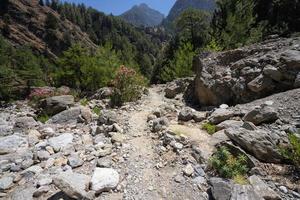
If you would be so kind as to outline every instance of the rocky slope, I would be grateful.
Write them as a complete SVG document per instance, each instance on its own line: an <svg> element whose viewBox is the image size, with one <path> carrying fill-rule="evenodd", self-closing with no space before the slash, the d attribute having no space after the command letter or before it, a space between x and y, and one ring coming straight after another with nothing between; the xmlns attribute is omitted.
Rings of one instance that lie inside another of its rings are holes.
<svg viewBox="0 0 300 200"><path fill-rule="evenodd" d="M146 4L142 4L132 7L132 8L121 15L120 16L121 18L130 23L136 26L140 26L151 27L159 25L162 21L164 17L164 15L158 11L151 8Z"/></svg>
<svg viewBox="0 0 300 200"><path fill-rule="evenodd" d="M200 104L208 106L213 105L219 105L223 103L233 104L244 103L276 93L300 87L300 37L286 39L282 38L270 40L265 42L229 51L218 53L213 53L203 59L199 56L195 61L194 68L196 70L195 89L195 94Z"/></svg>
<svg viewBox="0 0 300 200"><path fill-rule="evenodd" d="M129 103L117 109L110 108L105 94L109 94L109 88L102 89L83 107L69 95L47 98L35 107L31 107L28 101L20 101L0 109L0 194L2 198L15 200L46 199L147 199L210 199L223 200L225 195L227 199L295 199L300 198L299 178L290 165L280 164L281 156L277 153L276 140L286 142L287 130L299 131L300 89L278 94L243 105L232 107L224 105L209 112L195 110L183 104L183 94L190 80L183 79L167 85L157 85L150 88L147 95L135 103ZM248 157L251 168L247 185L240 185L228 180L217 177L209 166L209 158L220 144L231 146ZM212 135L201 129L201 125L207 121L216 124L219 131ZM54 116L44 123L35 120L36 114L42 111ZM99 115L94 112L96 107L102 109Z"/></svg>
<svg viewBox="0 0 300 200"><path fill-rule="evenodd" d="M80 42L88 47L95 47L95 44L90 39L88 35L80 30L80 28L69 21L64 19L56 12L46 6L40 6L37 0L27 1L29 0L8 0L6 6L0 14L0 29L4 34L7 39L15 45L27 45L33 47L36 51L53 56L57 55L67 48L69 47L71 41ZM57 28L51 31L47 30L46 23L47 15L51 14L57 19Z"/></svg>

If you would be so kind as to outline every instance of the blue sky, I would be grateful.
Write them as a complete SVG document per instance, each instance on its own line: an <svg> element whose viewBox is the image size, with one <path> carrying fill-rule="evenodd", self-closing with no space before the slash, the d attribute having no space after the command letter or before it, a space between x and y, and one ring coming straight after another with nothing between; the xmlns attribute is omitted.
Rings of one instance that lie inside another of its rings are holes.
<svg viewBox="0 0 300 200"><path fill-rule="evenodd" d="M95 8L108 14L112 13L114 15L119 15L128 10L133 6L138 4L145 3L149 5L150 7L155 9L166 15L167 15L169 11L174 4L176 0L65 0L65 1L77 3L83 3L94 8Z"/></svg>

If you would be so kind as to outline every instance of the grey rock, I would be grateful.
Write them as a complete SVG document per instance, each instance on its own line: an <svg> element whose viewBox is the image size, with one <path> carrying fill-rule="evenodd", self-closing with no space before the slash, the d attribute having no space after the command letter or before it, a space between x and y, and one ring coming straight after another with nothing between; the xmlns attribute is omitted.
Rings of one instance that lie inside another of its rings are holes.
<svg viewBox="0 0 300 200"><path fill-rule="evenodd" d="M241 127L251 131L257 130L258 128L251 122L246 122L248 121L244 122L242 126Z"/></svg>
<svg viewBox="0 0 300 200"><path fill-rule="evenodd" d="M83 161L77 154L71 154L71 155L68 159L68 163L72 168L76 168L82 166L84 162Z"/></svg>
<svg viewBox="0 0 300 200"><path fill-rule="evenodd" d="M217 125L216 127L218 131L221 130L233 127L240 127L244 124L243 123L242 121L232 120L228 120L224 121Z"/></svg>
<svg viewBox="0 0 300 200"><path fill-rule="evenodd" d="M76 199L92 199L87 192L89 185L90 177L86 175L71 172L67 171L69 172L63 172L53 177L53 181L56 187L57 187L70 197Z"/></svg>
<svg viewBox="0 0 300 200"><path fill-rule="evenodd" d="M97 161L97 167L104 168L110 168L112 165L112 160L110 158L102 157L104 158L99 158Z"/></svg>
<svg viewBox="0 0 300 200"><path fill-rule="evenodd" d="M26 138L23 137L19 135L15 134L14 135L2 137L0 137L0 155L11 153L15 152L17 149L23 147L23 148L27 148L28 147L28 143L26 139Z"/></svg>
<svg viewBox="0 0 300 200"><path fill-rule="evenodd" d="M51 190L49 186L42 186L40 187L36 190L34 191L33 196L33 197L38 198L40 197L44 194L50 191Z"/></svg>
<svg viewBox="0 0 300 200"><path fill-rule="evenodd" d="M37 165L33 165L35 166L32 166L28 168L21 173L23 176L36 175L40 174L43 170L40 166Z"/></svg>
<svg viewBox="0 0 300 200"><path fill-rule="evenodd" d="M264 199L257 195L254 191L253 187L250 185L241 185L235 184L231 193L231 200L239 200L243 199L252 200L264 200Z"/></svg>
<svg viewBox="0 0 300 200"><path fill-rule="evenodd" d="M38 124L34 119L33 117L21 117L17 118L15 123L14 128L15 129L19 130L20 129L22 130L31 129L37 126L38 126Z"/></svg>
<svg viewBox="0 0 300 200"><path fill-rule="evenodd" d="M102 88L101 88L98 90L96 92L91 98L91 99L95 99L100 100L109 98L112 94L113 91L112 88L108 87L104 87Z"/></svg>
<svg viewBox="0 0 300 200"><path fill-rule="evenodd" d="M104 125L102 124L108 125L112 125L118 122L117 118L117 114L113 111L107 110L102 110L100 115L99 116L98 121L98 125Z"/></svg>
<svg viewBox="0 0 300 200"><path fill-rule="evenodd" d="M178 116L178 120L180 121L184 121L185 122L189 121L193 119L193 110L189 108L183 108L185 109L181 110Z"/></svg>
<svg viewBox="0 0 300 200"><path fill-rule="evenodd" d="M9 188L13 186L13 178L9 176L4 177L0 178L0 191L9 189Z"/></svg>
<svg viewBox="0 0 300 200"><path fill-rule="evenodd" d="M235 143L237 144L245 150L251 153L258 159L264 162L279 163L282 157L278 151L278 148L276 144L277 139L279 138L275 138L275 135L269 132L260 129L252 131L242 128L230 128L225 130L225 134Z"/></svg>
<svg viewBox="0 0 300 200"><path fill-rule="evenodd" d="M193 117L191 118L193 118L195 122L200 122L206 119L207 117L207 113L205 112L200 112L194 111L193 113Z"/></svg>
<svg viewBox="0 0 300 200"><path fill-rule="evenodd" d="M271 65L268 65L264 67L263 72L265 75L276 81L280 81L282 78L282 73L275 67Z"/></svg>
<svg viewBox="0 0 300 200"><path fill-rule="evenodd" d="M61 150L60 149L64 148L71 144L73 140L73 135L70 133L65 133L61 135L56 137L50 138L49 141L50 146L57 152Z"/></svg>
<svg viewBox="0 0 300 200"><path fill-rule="evenodd" d="M246 114L243 119L245 121L251 122L256 125L258 125L264 123L273 122L277 120L278 118L278 114L274 108L270 106L261 106L260 108L256 108Z"/></svg>
<svg viewBox="0 0 300 200"><path fill-rule="evenodd" d="M42 110L42 112L50 116L52 116L61 112L67 109L73 105L74 105L74 97L70 95L63 95L61 96L55 96L44 99L40 102L40 107Z"/></svg>
<svg viewBox="0 0 300 200"><path fill-rule="evenodd" d="M281 61L282 59L283 61L287 66L290 69L296 70L300 70L300 51L292 50L288 50L283 53L282 53L281 57Z"/></svg>
<svg viewBox="0 0 300 200"><path fill-rule="evenodd" d="M37 183L38 186L43 186L50 185L53 181L54 180L50 177L45 177L45 176L41 178L40 177Z"/></svg>
<svg viewBox="0 0 300 200"><path fill-rule="evenodd" d="M231 198L231 193L233 188L233 184L229 181L224 179L218 178L213 177L212 179L211 177L209 181L212 187L211 188L212 195L215 200L230 200Z"/></svg>
<svg viewBox="0 0 300 200"><path fill-rule="evenodd" d="M111 168L95 168L90 184L91 184L91 189L97 193L101 193L101 192L116 188L119 182L119 175L117 171Z"/></svg>
<svg viewBox="0 0 300 200"><path fill-rule="evenodd" d="M226 109L222 109L220 108L218 109L217 109L210 115L208 119L210 123L214 124L218 124L224 121L228 120L232 117L234 116L234 112L230 110Z"/></svg>
<svg viewBox="0 0 300 200"><path fill-rule="evenodd" d="M13 200L33 200L33 194L35 190L35 188L31 185L23 185L25 186L20 186L16 187L12 193L11 194L10 199Z"/></svg>
<svg viewBox="0 0 300 200"><path fill-rule="evenodd" d="M281 192L286 193L284 194L288 193L288 189L284 186L280 186L279 188Z"/></svg>
<svg viewBox="0 0 300 200"><path fill-rule="evenodd" d="M194 172L194 169L192 165L191 164L187 164L183 169L183 173L187 176L192 176Z"/></svg>
<svg viewBox="0 0 300 200"><path fill-rule="evenodd" d="M158 118L154 120L153 121L152 128L152 132L156 132L160 131L165 127L169 126L169 120L165 117L161 117L163 118Z"/></svg>
<svg viewBox="0 0 300 200"><path fill-rule="evenodd" d="M270 90L274 87L274 85L272 79L268 77L261 74L262 75L260 75L253 80L247 84L248 88L253 92L258 93L267 89Z"/></svg>
<svg viewBox="0 0 300 200"><path fill-rule="evenodd" d="M82 106L78 106L78 107L71 108L55 115L46 122L48 124L61 124L70 123L83 122L87 123L91 122L92 118L92 112L87 108Z"/></svg>
<svg viewBox="0 0 300 200"><path fill-rule="evenodd" d="M257 176L255 175L252 176L248 178L248 179L250 183L253 187L254 188L254 192L259 196L264 199L273 200L279 200L281 199L280 196Z"/></svg>
<svg viewBox="0 0 300 200"><path fill-rule="evenodd" d="M37 152L37 156L40 161L48 160L50 157L50 153L48 151L42 150Z"/></svg>

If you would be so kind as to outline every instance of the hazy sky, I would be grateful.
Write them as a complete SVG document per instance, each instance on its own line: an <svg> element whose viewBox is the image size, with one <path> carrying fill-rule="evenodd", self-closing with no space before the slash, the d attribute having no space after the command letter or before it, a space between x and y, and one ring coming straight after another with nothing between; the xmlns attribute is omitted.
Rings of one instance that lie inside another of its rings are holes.
<svg viewBox="0 0 300 200"><path fill-rule="evenodd" d="M145 3L149 5L150 7L155 9L166 15L167 15L169 11L174 4L176 0L65 0L65 1L77 3L83 3L87 5L95 8L108 14L113 13L111 14L118 15L119 15L128 10L134 5Z"/></svg>

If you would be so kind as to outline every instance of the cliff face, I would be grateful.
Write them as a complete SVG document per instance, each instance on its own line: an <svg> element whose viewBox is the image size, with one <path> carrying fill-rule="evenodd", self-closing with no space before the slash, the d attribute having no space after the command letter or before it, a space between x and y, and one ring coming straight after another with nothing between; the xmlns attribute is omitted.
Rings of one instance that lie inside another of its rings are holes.
<svg viewBox="0 0 300 200"><path fill-rule="evenodd" d="M54 57L69 47L72 41L75 41L83 44L88 47L95 47L96 45L89 39L88 35L80 30L80 28L69 21L64 19L59 14L48 7L39 5L38 0L8 0L1 6L0 21L0 29L5 37L14 45L26 45L30 46L35 50L46 55ZM53 27L49 27L48 23L50 15L54 24Z"/></svg>

